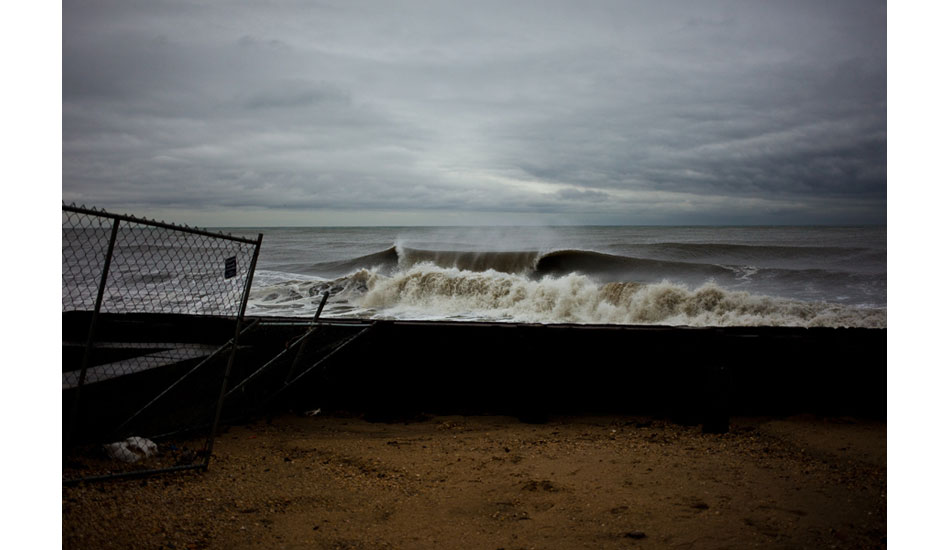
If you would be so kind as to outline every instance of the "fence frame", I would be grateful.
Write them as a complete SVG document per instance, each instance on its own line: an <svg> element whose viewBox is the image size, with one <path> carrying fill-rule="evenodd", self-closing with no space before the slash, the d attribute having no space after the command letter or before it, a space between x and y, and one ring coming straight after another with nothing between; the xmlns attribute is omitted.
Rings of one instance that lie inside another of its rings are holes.
<svg viewBox="0 0 950 550"><path fill-rule="evenodd" d="M106 289L119 228L122 223L131 223L216 239L232 241L254 246L235 320L234 334L230 341L224 344L215 355L230 346L230 351L215 406L213 422L207 439L203 462L187 465L178 465L164 468L115 473L74 479L63 479L64 484L146 476L162 473L187 470L208 470L210 463L213 445L218 429L227 387L237 353L240 335L245 331L244 320L246 308L264 235L258 232L257 238L253 239L176 224L157 221L124 214L117 214L98 209L72 204L68 205L64 202L62 206L63 212L85 215L112 221L110 238L100 275L95 305L91 315L81 363L78 385L75 392L68 429L65 425L63 452L67 452L75 431L75 425L81 409L81 395L96 339L96 332L104 295ZM168 387L137 412L135 417L162 397L172 387ZM192 372L210 361L202 361Z"/></svg>

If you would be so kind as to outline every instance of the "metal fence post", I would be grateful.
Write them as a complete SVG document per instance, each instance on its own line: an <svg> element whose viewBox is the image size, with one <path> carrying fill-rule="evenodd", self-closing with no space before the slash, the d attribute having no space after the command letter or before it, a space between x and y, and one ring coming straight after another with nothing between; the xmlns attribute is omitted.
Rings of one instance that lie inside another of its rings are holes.
<svg viewBox="0 0 950 550"><path fill-rule="evenodd" d="M97 293L97 298L91 318L82 361L78 383L76 390L69 427L66 433L69 441L75 437L75 431L81 412L81 393L85 380L91 356L98 321L116 240L120 223L120 219L115 219L113 223L110 237Z"/></svg>
<svg viewBox="0 0 950 550"><path fill-rule="evenodd" d="M238 341L252 284L253 277L263 238L263 234L259 233L246 280L239 311L235 325L235 334L233 340L232 348L224 374L212 424L206 447L207 454L205 458L204 468L206 472L209 466L215 437L217 432L230 375L238 349Z"/></svg>

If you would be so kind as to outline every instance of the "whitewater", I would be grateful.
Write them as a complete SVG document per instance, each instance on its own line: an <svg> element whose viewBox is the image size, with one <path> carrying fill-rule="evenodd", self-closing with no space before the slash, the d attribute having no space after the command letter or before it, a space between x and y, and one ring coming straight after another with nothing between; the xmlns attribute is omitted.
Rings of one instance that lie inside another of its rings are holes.
<svg viewBox="0 0 950 550"><path fill-rule="evenodd" d="M330 297L322 317L379 319L692 326L886 327L886 229L882 227L647 227L375 228L297 228L229 229L232 234L264 232L264 244L248 306L248 315L312 317L325 293Z"/></svg>

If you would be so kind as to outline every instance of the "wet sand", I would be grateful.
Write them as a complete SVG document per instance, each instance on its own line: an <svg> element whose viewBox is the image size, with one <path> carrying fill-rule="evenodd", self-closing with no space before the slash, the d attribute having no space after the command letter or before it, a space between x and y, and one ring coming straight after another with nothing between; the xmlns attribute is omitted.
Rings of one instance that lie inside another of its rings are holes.
<svg viewBox="0 0 950 550"><path fill-rule="evenodd" d="M404 422L372 423L360 417L287 415L231 428L216 441L210 471L63 487L63 548L267 548L366 549L389 548L567 549L588 548L882 548L886 546L886 424L846 418L733 418L729 434L702 434L699 426L683 426L652 418L619 416L553 418L539 425L499 416L431 416Z"/></svg>

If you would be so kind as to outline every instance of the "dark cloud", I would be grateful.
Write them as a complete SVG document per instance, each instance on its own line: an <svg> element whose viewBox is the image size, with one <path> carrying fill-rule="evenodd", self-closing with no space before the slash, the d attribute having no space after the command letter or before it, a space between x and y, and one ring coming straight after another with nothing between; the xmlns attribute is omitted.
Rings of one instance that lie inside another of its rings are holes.
<svg viewBox="0 0 950 550"><path fill-rule="evenodd" d="M523 218L586 223L883 223L886 195L886 12L884 2L794 2L575 3L405 3L397 10L385 3L240 3L227 6L182 2L71 2L63 5L63 199L148 212L149 208L227 211L266 210L275 225L306 209L353 213L353 223L374 223L372 211L417 213L457 214L461 223L495 212L516 223Z"/></svg>
<svg viewBox="0 0 950 550"><path fill-rule="evenodd" d="M332 108L347 108L351 98L348 93L337 88L330 84L313 82L305 80L281 80L272 84L265 89L251 94L246 101L246 106L252 109L267 108L310 108L324 106Z"/></svg>

